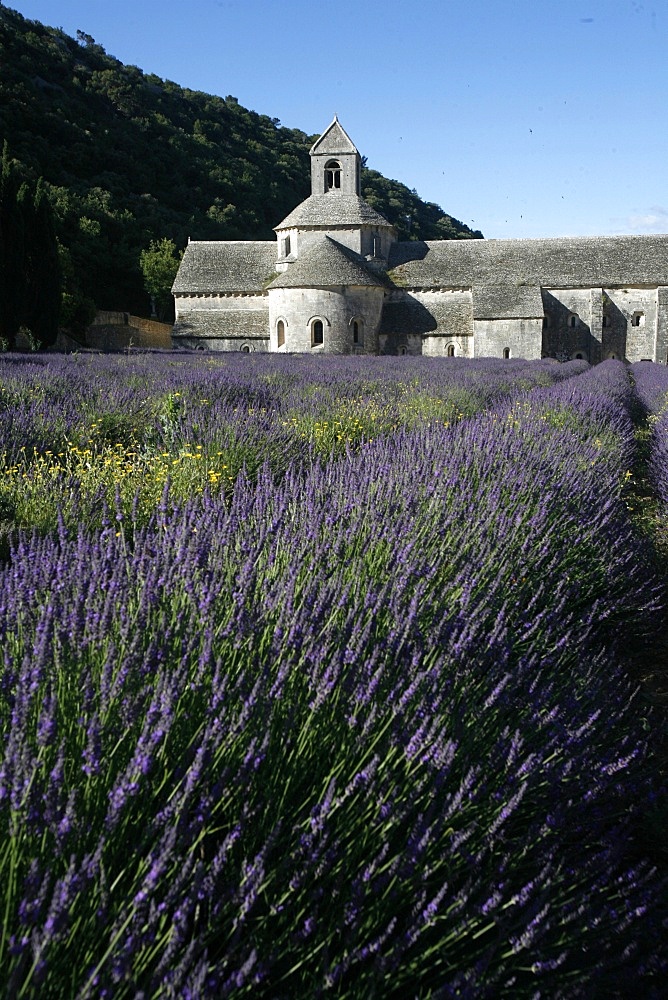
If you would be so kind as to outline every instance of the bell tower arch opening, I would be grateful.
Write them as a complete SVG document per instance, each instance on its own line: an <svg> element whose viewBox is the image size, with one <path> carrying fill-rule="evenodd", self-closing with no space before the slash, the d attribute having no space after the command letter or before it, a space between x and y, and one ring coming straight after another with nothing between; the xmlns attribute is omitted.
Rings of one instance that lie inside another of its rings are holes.
<svg viewBox="0 0 668 1000"><path fill-rule="evenodd" d="M324 182L325 191L340 190L341 186L341 164L336 160L329 160L325 167L325 184Z"/></svg>

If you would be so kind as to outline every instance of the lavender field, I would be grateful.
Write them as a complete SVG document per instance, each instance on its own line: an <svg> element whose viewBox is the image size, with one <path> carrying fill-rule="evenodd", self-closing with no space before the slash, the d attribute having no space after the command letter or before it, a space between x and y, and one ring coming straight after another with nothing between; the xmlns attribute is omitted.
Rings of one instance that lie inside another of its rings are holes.
<svg viewBox="0 0 668 1000"><path fill-rule="evenodd" d="M664 616L666 593L648 541L629 512L629 492L638 476L638 429L645 429L647 486L668 517L668 371L660 366L449 359L150 355L0 356L0 733L0 909L0 982L6 998L457 998L662 997L666 965L661 936L666 880L654 842L661 791L654 733L662 721L628 665L628 643L647 643Z"/></svg>

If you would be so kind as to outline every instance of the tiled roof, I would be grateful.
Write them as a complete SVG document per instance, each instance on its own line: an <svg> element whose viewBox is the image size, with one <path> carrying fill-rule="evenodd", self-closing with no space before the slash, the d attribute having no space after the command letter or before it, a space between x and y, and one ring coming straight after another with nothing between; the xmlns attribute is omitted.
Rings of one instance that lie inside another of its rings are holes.
<svg viewBox="0 0 668 1000"><path fill-rule="evenodd" d="M313 145L310 151L310 155L323 154L357 153L357 150L352 141L340 124L335 114L334 120Z"/></svg>
<svg viewBox="0 0 668 1000"><path fill-rule="evenodd" d="M274 241L237 241L205 242L189 242L182 260L172 290L176 294L214 294L226 292L261 292L268 279L275 273L278 248Z"/></svg>
<svg viewBox="0 0 668 1000"><path fill-rule="evenodd" d="M179 337L198 336L212 339L221 338L231 338L248 339L268 336L268 310L224 310L194 310L184 314L174 326L172 336Z"/></svg>
<svg viewBox="0 0 668 1000"><path fill-rule="evenodd" d="M530 318L543 317L544 311L540 285L492 284L486 285L474 285L472 290L473 306L473 316L477 319L516 318Z"/></svg>
<svg viewBox="0 0 668 1000"><path fill-rule="evenodd" d="M393 228L389 222L358 195L344 195L335 191L319 195L312 195L295 208L274 230L278 231L289 228L325 227L345 225L349 226L370 225Z"/></svg>
<svg viewBox="0 0 668 1000"><path fill-rule="evenodd" d="M383 279L366 266L364 259L353 251L324 234L315 234L303 241L297 260L270 283L269 288L293 287L322 287L343 285L350 286L385 286Z"/></svg>
<svg viewBox="0 0 668 1000"><path fill-rule="evenodd" d="M398 284L408 287L469 287L486 284L541 285L545 287L598 287L635 285L668 285L668 235L626 236L534 239L530 240L462 240L395 243L390 251L389 268Z"/></svg>
<svg viewBox="0 0 668 1000"><path fill-rule="evenodd" d="M472 311L470 299L462 296L452 297L445 295L437 298L426 305L410 294L404 294L384 302L380 334L426 334L448 336L463 336L473 333Z"/></svg>

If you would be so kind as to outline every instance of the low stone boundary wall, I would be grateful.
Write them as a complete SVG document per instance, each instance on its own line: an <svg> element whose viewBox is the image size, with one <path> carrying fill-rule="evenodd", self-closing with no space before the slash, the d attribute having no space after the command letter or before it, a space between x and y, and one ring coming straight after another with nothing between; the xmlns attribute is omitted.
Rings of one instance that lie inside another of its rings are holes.
<svg viewBox="0 0 668 1000"><path fill-rule="evenodd" d="M86 343L89 347L103 351L126 350L132 347L171 349L172 324L164 323L121 312L99 311L86 332Z"/></svg>

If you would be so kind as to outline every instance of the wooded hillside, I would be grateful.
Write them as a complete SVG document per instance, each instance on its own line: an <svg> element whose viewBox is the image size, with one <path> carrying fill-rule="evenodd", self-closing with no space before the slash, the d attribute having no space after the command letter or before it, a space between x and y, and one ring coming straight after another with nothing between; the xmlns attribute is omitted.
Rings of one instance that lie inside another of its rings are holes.
<svg viewBox="0 0 668 1000"><path fill-rule="evenodd" d="M316 137L281 126L278 120L244 109L232 95L224 98L186 89L113 58L84 31L75 40L60 30L28 19L0 4L0 149L5 138L19 175L33 184L41 176L54 211L65 289L71 297L90 297L98 308L130 310L145 315L149 306L139 266L139 253L153 240L169 237L180 247L192 239L274 239L272 228L310 193L308 149ZM364 198L396 226L402 239L474 238L480 236L402 184L365 168L362 181Z"/></svg>

